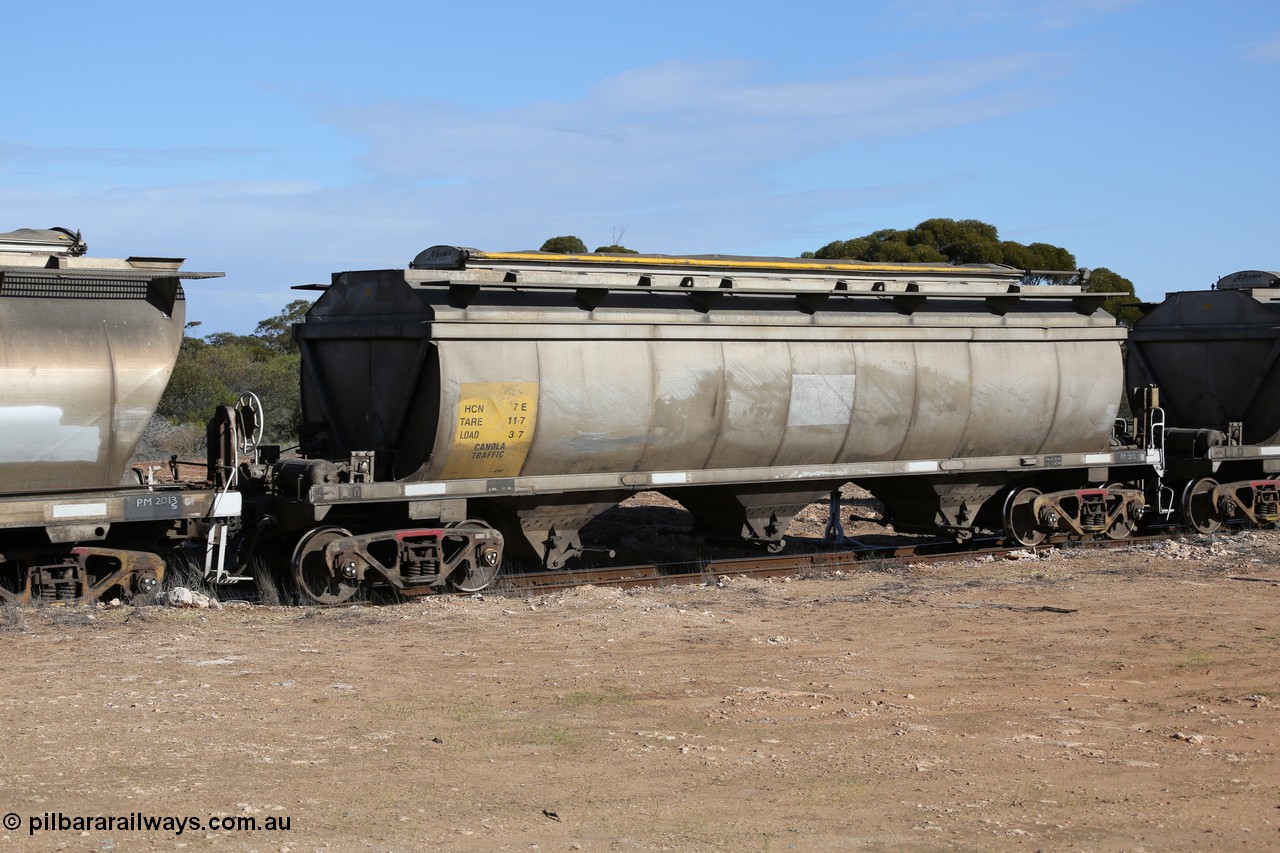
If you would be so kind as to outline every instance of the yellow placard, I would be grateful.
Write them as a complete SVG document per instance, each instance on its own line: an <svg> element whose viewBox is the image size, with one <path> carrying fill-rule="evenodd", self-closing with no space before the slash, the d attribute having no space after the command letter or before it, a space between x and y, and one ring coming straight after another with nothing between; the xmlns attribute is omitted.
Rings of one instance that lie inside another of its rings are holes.
<svg viewBox="0 0 1280 853"><path fill-rule="evenodd" d="M518 476L531 446L537 418L538 382L460 383L458 404L453 425L453 440L441 479L459 479Z"/></svg>

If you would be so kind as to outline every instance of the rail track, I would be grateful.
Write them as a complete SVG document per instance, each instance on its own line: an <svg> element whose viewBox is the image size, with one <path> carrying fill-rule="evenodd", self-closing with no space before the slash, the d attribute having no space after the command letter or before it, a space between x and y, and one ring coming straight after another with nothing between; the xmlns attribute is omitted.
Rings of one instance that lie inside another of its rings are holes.
<svg viewBox="0 0 1280 853"><path fill-rule="evenodd" d="M894 563L929 564L1057 549L1108 550L1197 535L1176 525L1164 525L1118 540L1104 538L1087 540L1058 536L1034 547L1011 545L998 536L980 537L962 544L942 539L877 545L851 544L834 549L819 540L802 540L796 544L804 550L776 555L716 558L680 563L656 563L555 570L503 571L482 592L456 592L444 594L464 597L477 595L523 597L567 590L588 585L627 588L716 583L719 579L732 577L771 578L854 570L876 571ZM400 603L441 594L434 591L410 596L384 587L375 587L345 602L327 605L298 599L296 592L277 597L279 601L320 608ZM260 600L259 594L243 587L227 586L218 589L226 599Z"/></svg>
<svg viewBox="0 0 1280 853"><path fill-rule="evenodd" d="M666 564L645 564L611 567L501 574L484 593L491 594L525 595L564 590L585 585L631 587L710 583L720 578L741 576L763 578L842 570L854 567L870 569L892 562L930 563L972 559L985 556L999 557L1019 552L1047 550L1051 548L1116 549L1188 535L1174 526L1157 528L1120 540L1102 539L1086 540L1057 537L1033 548L1006 544L998 537L979 538L963 544L937 540L901 545L849 546L839 550L814 550L791 554L713 559L696 563Z"/></svg>

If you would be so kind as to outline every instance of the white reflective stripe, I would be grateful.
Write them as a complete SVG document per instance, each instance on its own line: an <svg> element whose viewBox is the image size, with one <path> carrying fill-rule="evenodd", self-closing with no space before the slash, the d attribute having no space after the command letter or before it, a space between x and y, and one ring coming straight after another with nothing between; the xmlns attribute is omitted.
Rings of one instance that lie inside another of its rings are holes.
<svg viewBox="0 0 1280 853"><path fill-rule="evenodd" d="M56 505L52 507L52 518L66 518L105 517L107 513L107 506L105 502L96 502L98 503Z"/></svg>
<svg viewBox="0 0 1280 853"><path fill-rule="evenodd" d="M429 495L441 495L446 493L446 485L443 483L414 483L404 485L404 495L407 497Z"/></svg>
<svg viewBox="0 0 1280 853"><path fill-rule="evenodd" d="M906 469L909 472L927 472L939 470L939 463L930 461L907 462Z"/></svg>
<svg viewBox="0 0 1280 853"><path fill-rule="evenodd" d="M240 515L242 507L242 498L239 492L217 493L214 498L211 517L236 517Z"/></svg>
<svg viewBox="0 0 1280 853"><path fill-rule="evenodd" d="M673 473L660 473L651 475L650 482L653 485L681 484L689 482L689 475L685 472L675 472Z"/></svg>
<svg viewBox="0 0 1280 853"><path fill-rule="evenodd" d="M1108 464L1112 462L1112 458L1110 454L1086 454L1084 457L1084 464L1089 465L1104 464Z"/></svg>
<svg viewBox="0 0 1280 853"><path fill-rule="evenodd" d="M1280 446L1263 446L1259 448L1260 455L1267 456L1273 456L1280 455Z"/></svg>

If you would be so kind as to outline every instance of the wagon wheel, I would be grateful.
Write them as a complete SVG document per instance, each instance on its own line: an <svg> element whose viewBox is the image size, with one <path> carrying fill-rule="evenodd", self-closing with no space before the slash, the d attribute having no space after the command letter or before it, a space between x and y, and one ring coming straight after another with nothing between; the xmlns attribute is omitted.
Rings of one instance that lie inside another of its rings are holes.
<svg viewBox="0 0 1280 853"><path fill-rule="evenodd" d="M358 582L333 576L324 554L326 546L332 542L352 535L348 530L336 527L320 527L310 531L301 538L294 551L291 562L295 581L302 597L319 604L328 605L339 604L351 598L358 589Z"/></svg>
<svg viewBox="0 0 1280 853"><path fill-rule="evenodd" d="M1194 530L1202 534L1209 534L1218 530L1222 523L1214 503L1213 492L1218 485L1217 481L1210 478L1203 478L1188 482L1182 493L1181 508L1185 523Z"/></svg>
<svg viewBox="0 0 1280 853"><path fill-rule="evenodd" d="M1132 518L1122 514L1105 533L1106 538L1113 540L1120 540L1129 537L1135 529L1136 525ZM1119 483L1111 483L1106 487L1109 491L1115 489L1123 489L1125 484Z"/></svg>
<svg viewBox="0 0 1280 853"><path fill-rule="evenodd" d="M480 549L480 553L470 555L461 567L450 575L447 585L454 591L466 593L478 592L488 587L499 573L502 563L501 550L487 546ZM470 519L449 526L448 531L463 530L485 530L492 529L489 525L481 521Z"/></svg>
<svg viewBox="0 0 1280 853"><path fill-rule="evenodd" d="M1030 547L1040 544L1046 539L1047 534L1039 525L1034 506L1035 499L1043 493L1034 487L1026 487L1011 492L1004 503L1003 512L1003 527L1006 537L1017 544Z"/></svg>

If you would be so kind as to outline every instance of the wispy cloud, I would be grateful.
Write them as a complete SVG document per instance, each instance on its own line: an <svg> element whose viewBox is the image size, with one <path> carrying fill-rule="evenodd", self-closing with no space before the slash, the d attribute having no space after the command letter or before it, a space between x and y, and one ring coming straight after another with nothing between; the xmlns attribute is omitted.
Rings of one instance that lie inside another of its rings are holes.
<svg viewBox="0 0 1280 853"><path fill-rule="evenodd" d="M1280 62L1280 33L1269 39L1254 45L1246 54L1246 59L1255 63L1266 64Z"/></svg>
<svg viewBox="0 0 1280 853"><path fill-rule="evenodd" d="M751 64L675 62L627 72L599 82L576 102L546 102L487 112L439 101L327 105L321 118L368 142L365 169L379 180L463 184L471 194L488 187L508 196L544 202L570 186L580 205L608 200L614 206L646 207L676 198L692 199L723 194L726 185L763 192L777 191L767 178L768 169L780 162L860 142L903 138L1001 117L1040 106L1049 100L1037 58L1011 55L894 73L834 75L820 79L774 80ZM854 166L839 179L860 185L870 179Z"/></svg>

